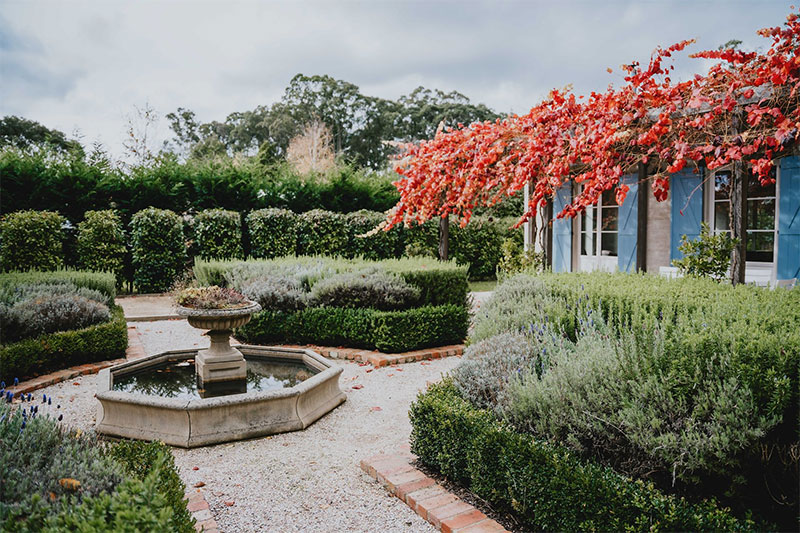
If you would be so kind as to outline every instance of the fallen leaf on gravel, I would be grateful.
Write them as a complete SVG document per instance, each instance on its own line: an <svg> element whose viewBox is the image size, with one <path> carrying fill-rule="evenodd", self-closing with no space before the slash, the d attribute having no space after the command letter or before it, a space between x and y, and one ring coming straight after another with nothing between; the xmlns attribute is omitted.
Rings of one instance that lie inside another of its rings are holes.
<svg viewBox="0 0 800 533"><path fill-rule="evenodd" d="M370 411L382 411L382 408L378 406L375 406L370 408Z"/></svg>
<svg viewBox="0 0 800 533"><path fill-rule="evenodd" d="M375 369L371 368L368 368L370 369L366 369L367 374L368 373L373 371Z"/></svg>
<svg viewBox="0 0 800 533"><path fill-rule="evenodd" d="M358 390L363 388L363 385L359 384L357 384L352 386L352 389Z"/></svg>
<svg viewBox="0 0 800 533"><path fill-rule="evenodd" d="M195 466L191 468L193 469L192 470L196 471L199 470L199 467Z"/></svg>
<svg viewBox="0 0 800 533"><path fill-rule="evenodd" d="M76 386L80 386L80 383L78 382L73 382L73 385Z"/></svg>
<svg viewBox="0 0 800 533"><path fill-rule="evenodd" d="M402 368L397 368L396 370L400 372L404 371L403 370Z"/></svg>
<svg viewBox="0 0 800 533"><path fill-rule="evenodd" d="M386 377L391 377L395 374L392 373L390 373L386 375L388 376Z"/></svg>
<svg viewBox="0 0 800 533"><path fill-rule="evenodd" d="M224 504L229 507L233 506L236 503L233 501L225 501Z"/></svg>
<svg viewBox="0 0 800 533"><path fill-rule="evenodd" d="M225 494L224 493L220 491L213 491L212 494L217 497L220 497Z"/></svg>
<svg viewBox="0 0 800 533"><path fill-rule="evenodd" d="M430 363L425 361L423 361L419 364L424 365L430 365Z"/></svg>
<svg viewBox="0 0 800 533"><path fill-rule="evenodd" d="M194 484L195 489L196 488L204 487L205 485L205 483L201 481L200 481Z"/></svg>

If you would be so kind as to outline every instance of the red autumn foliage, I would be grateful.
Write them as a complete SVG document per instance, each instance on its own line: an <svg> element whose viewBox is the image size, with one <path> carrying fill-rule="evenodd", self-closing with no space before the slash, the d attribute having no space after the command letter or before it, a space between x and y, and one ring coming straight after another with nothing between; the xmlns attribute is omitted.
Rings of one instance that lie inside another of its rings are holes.
<svg viewBox="0 0 800 533"><path fill-rule="evenodd" d="M759 30L759 34L772 42L765 52L744 52L733 49L700 52L689 56L715 60L715 64L704 74L682 82L672 82L670 58L694 42L689 39L664 49L656 48L646 68L636 63L623 66L625 85L579 98L568 89L552 90L548 98L524 115L512 115L504 119L438 131L433 139L408 145L395 170L403 177L395 183L402 197L388 217L384 230L399 223L420 223L434 217L455 214L466 225L476 205L490 205L519 192L530 179L532 183L530 202L519 223L533 216L556 190L570 180L583 185L580 193L557 216L573 216L596 202L603 191L616 188L617 203L622 203L629 188L619 183L622 175L632 171L639 162L648 163L652 191L658 201L667 199L670 174L702 163L711 169L743 160L764 183L769 182L773 162L800 138L800 112L798 108L800 77L800 17L792 11L783 26Z"/></svg>

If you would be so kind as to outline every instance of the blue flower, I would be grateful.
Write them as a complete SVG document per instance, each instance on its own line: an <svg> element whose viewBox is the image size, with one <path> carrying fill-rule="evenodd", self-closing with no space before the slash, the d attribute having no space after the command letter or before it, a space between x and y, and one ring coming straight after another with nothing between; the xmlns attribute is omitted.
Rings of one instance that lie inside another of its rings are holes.
<svg viewBox="0 0 800 533"><path fill-rule="evenodd" d="M63 414L60 414L58 418L58 421L62 421L63 419Z"/></svg>
<svg viewBox="0 0 800 533"><path fill-rule="evenodd" d="M42 403L46 403L47 402L47 398L46 394L43 394L42 399Z"/></svg>
<svg viewBox="0 0 800 533"><path fill-rule="evenodd" d="M14 379L13 385L14 384L15 386L19 384L19 380L16 376Z"/></svg>
<svg viewBox="0 0 800 533"><path fill-rule="evenodd" d="M48 405L52 405L52 398L48 398L48 402L47 400Z"/></svg>

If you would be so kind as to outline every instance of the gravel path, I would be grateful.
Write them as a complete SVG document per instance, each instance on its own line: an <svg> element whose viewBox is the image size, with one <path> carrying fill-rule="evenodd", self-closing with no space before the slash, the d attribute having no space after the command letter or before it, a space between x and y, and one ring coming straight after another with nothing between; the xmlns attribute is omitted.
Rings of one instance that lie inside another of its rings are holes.
<svg viewBox="0 0 800 533"><path fill-rule="evenodd" d="M173 449L182 478L189 488L201 481L214 516L223 532L256 531L348 531L429 532L435 530L399 500L388 493L359 469L359 460L385 451L392 452L409 441L410 425L407 414L410 405L419 390L456 366L460 359L451 357L426 363L413 363L394 368L373 369L351 362L333 361L345 367L339 383L347 396L346 402L305 430L245 441L189 450ZM93 427L96 413L95 376L86 376L36 392L55 396L67 423L86 429ZM182 321L136 322L147 354L165 350L208 345L208 339ZM363 388L355 390L350 387L359 383Z"/></svg>

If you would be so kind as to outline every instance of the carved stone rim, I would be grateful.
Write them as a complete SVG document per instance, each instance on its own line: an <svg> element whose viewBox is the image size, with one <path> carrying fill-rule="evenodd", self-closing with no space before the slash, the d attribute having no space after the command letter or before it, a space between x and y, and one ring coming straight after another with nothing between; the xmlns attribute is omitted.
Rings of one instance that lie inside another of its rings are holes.
<svg viewBox="0 0 800 533"><path fill-rule="evenodd" d="M256 302L250 301L248 305L241 307L222 309L206 309L186 307L179 305L176 306L178 315L182 316L203 317L213 318L214 317L232 317L252 314L261 310L261 306Z"/></svg>

